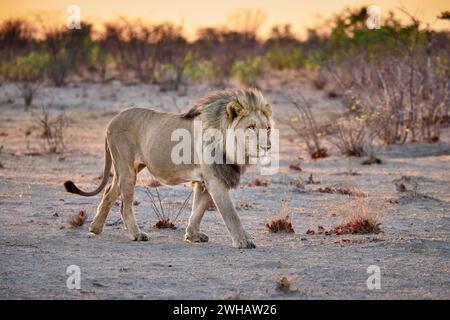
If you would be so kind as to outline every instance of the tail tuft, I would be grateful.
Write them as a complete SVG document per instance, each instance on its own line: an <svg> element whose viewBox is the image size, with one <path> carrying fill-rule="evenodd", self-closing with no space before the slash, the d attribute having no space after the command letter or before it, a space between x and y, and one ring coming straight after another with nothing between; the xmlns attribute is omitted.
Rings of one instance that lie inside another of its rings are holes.
<svg viewBox="0 0 450 320"><path fill-rule="evenodd" d="M72 181L66 181L64 184L64 186L67 192L72 193L79 194L80 192L80 191Z"/></svg>

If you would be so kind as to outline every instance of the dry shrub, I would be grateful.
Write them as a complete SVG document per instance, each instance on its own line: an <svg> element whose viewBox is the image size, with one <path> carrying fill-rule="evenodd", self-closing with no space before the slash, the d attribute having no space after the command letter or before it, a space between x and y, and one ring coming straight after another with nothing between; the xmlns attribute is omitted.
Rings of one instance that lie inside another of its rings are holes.
<svg viewBox="0 0 450 320"><path fill-rule="evenodd" d="M249 181L248 186L251 187L266 187L270 186L271 182L268 180L259 178L255 178L250 182Z"/></svg>
<svg viewBox="0 0 450 320"><path fill-rule="evenodd" d="M289 165L289 169L296 171L302 171L302 167L301 169L300 164L298 161L298 163L294 163Z"/></svg>
<svg viewBox="0 0 450 320"><path fill-rule="evenodd" d="M305 184L306 184L304 180L299 176L297 177L295 177L291 182L290 180L290 185L296 188L297 189L303 190L305 188Z"/></svg>
<svg viewBox="0 0 450 320"><path fill-rule="evenodd" d="M336 207L336 211L343 221L342 223L332 228L329 232L336 235L349 234L377 234L381 232L380 224L381 226L380 220L383 213L383 209L379 203L372 200L367 197L363 198L355 199L346 202L342 205Z"/></svg>
<svg viewBox="0 0 450 320"><path fill-rule="evenodd" d="M437 52L432 52L438 48L432 44L434 40L430 30L419 30L420 21L416 21L410 26L416 29L412 38L413 45L406 50L402 49L402 54L389 56L389 58L379 59L375 62L371 62L369 58L362 54L349 61L339 69L328 69L344 93L343 100L345 106L353 113L362 111L375 117L373 124L379 138L386 144L394 144L421 140L429 142L439 142L443 118L448 115L450 94L448 89L449 79L447 68L442 61L449 61ZM418 41L426 39L427 44L418 45Z"/></svg>
<svg viewBox="0 0 450 320"><path fill-rule="evenodd" d="M403 193L408 193L413 197L419 195L418 188L419 190L419 180L417 177L409 176L403 176L398 179L396 179L393 181L395 185L397 191Z"/></svg>
<svg viewBox="0 0 450 320"><path fill-rule="evenodd" d="M315 159L324 158L328 156L328 152L326 148L321 148L314 151L310 154L312 159Z"/></svg>
<svg viewBox="0 0 450 320"><path fill-rule="evenodd" d="M273 218L268 221L268 223L266 223L266 227L270 232L275 233L280 232L295 233L294 229L293 228L291 218L289 214L288 200L283 198L282 202L282 206L279 212L279 214L277 218Z"/></svg>
<svg viewBox="0 0 450 320"><path fill-rule="evenodd" d="M321 146L321 140L323 135L322 131L318 126L314 116L311 111L311 105L301 93L299 93L300 99L292 101L297 113L294 116L287 120L288 125L293 129L304 142L307 148L309 154L312 159L316 159L323 158L328 156L327 149Z"/></svg>
<svg viewBox="0 0 450 320"><path fill-rule="evenodd" d="M292 288L292 284L290 279L284 275L277 280L276 285L277 289L285 293L289 293L294 291L296 290Z"/></svg>
<svg viewBox="0 0 450 320"><path fill-rule="evenodd" d="M235 207L236 209L241 210L249 210L253 208L254 207L250 204L246 202L238 202Z"/></svg>
<svg viewBox="0 0 450 320"><path fill-rule="evenodd" d="M348 234L376 234L381 233L380 224L373 220L366 219L358 216L355 216L354 220L348 222L344 224L334 227L330 232L337 235Z"/></svg>
<svg viewBox="0 0 450 320"><path fill-rule="evenodd" d="M368 136L368 128L367 123L363 120L355 119L342 121L336 125L337 132L337 136L329 140L338 148L342 155L349 156L353 156L360 157L366 155L367 151L370 147Z"/></svg>
<svg viewBox="0 0 450 320"><path fill-rule="evenodd" d="M155 227L159 229L176 229L176 227L174 223L169 219L171 218L167 218L167 219L160 220L156 222Z"/></svg>
<svg viewBox="0 0 450 320"><path fill-rule="evenodd" d="M64 113L62 113L56 116L51 115L44 107L41 114L38 120L38 125L40 129L42 139L45 141L44 148L46 152L51 153L62 154L65 148L64 135L65 131L68 125L68 120Z"/></svg>
<svg viewBox="0 0 450 320"><path fill-rule="evenodd" d="M175 224L180 215L187 205L192 193L192 190L185 200L180 204L175 203L167 201L167 199L170 194L169 192L165 197L161 197L158 187L155 187L154 192L153 192L148 188L145 189L146 194L150 200L153 212L158 219L154 226L159 229L176 229Z"/></svg>
<svg viewBox="0 0 450 320"><path fill-rule="evenodd" d="M80 211L71 215L68 220L68 223L71 228L75 228L79 227L83 225L87 218L87 214L84 210L80 210Z"/></svg>
<svg viewBox="0 0 450 320"><path fill-rule="evenodd" d="M325 187L317 189L317 192L324 193L345 195L355 197L367 197L367 193L362 192L356 187L349 188L337 187Z"/></svg>

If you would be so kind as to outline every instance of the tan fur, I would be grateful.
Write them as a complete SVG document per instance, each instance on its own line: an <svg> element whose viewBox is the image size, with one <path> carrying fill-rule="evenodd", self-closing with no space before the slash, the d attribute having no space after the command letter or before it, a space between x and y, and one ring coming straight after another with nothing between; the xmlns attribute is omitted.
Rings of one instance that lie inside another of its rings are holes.
<svg viewBox="0 0 450 320"><path fill-rule="evenodd" d="M229 164L185 164L175 165L171 159L171 150L178 142L171 141L171 135L174 130L182 128L188 130L193 137L193 120L202 120L205 127L223 130L230 128L246 128L250 125L255 125L257 129L265 129L271 126L271 107L257 89L243 89L241 90L228 90L209 95L201 100L188 112L182 115L159 112L147 109L137 108L125 110L114 118L107 127L105 149L107 154L102 185L92 193L80 191L71 181L65 184L67 191L83 195L90 196L101 191L108 180L110 165L108 161L111 157L114 168L114 176L111 187L105 192L89 230L95 234L101 233L108 214L112 205L121 194L123 202L122 219L133 240L148 240L148 235L139 229L132 211L134 189L138 172L146 167L155 178L165 184L174 185L186 182L194 182L194 195L192 212L185 236L185 241L196 242L205 242L209 238L199 230L201 219L212 198L223 218L233 241L233 246L240 248L254 248L255 244L249 235L245 232L229 195L229 189L238 186L240 175L245 171L245 165Z"/></svg>

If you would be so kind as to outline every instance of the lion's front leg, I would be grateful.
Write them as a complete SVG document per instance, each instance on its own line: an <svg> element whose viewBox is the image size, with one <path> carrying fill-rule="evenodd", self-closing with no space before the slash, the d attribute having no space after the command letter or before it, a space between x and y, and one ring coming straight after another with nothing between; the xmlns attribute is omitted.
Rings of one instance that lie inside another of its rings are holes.
<svg viewBox="0 0 450 320"><path fill-rule="evenodd" d="M194 188L194 195L193 199L192 212L186 230L185 237L185 241L192 242L208 242L208 236L200 231L200 224L203 217L205 211L209 205L212 199L208 192L202 183L195 183Z"/></svg>
<svg viewBox="0 0 450 320"><path fill-rule="evenodd" d="M229 190L218 181L215 180L207 182L207 187L214 202L220 213L221 214L229 232L232 238L233 246L237 248L257 248L253 240L249 234L244 230L239 217L232 202L229 194Z"/></svg>

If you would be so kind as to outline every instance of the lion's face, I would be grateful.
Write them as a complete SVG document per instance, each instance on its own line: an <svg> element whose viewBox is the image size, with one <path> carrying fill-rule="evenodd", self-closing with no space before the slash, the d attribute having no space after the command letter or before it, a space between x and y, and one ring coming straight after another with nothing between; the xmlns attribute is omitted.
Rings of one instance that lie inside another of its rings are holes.
<svg viewBox="0 0 450 320"><path fill-rule="evenodd" d="M257 158L268 157L271 146L271 131L273 127L272 114L272 108L261 95L260 99L253 99L250 101L241 101L230 103L227 109L229 116L232 120L230 128L235 130L236 134L236 147L238 154L244 154L246 163L247 163L249 158Z"/></svg>

